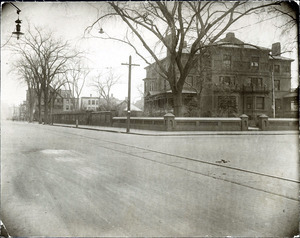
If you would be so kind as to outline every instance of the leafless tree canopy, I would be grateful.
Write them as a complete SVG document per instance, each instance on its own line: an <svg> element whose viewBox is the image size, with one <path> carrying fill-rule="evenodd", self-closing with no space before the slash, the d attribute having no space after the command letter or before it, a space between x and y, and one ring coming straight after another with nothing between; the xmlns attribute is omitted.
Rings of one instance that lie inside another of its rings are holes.
<svg viewBox="0 0 300 238"><path fill-rule="evenodd" d="M288 35L291 33L292 36L290 40L287 42L285 51L286 50L287 51L297 47L298 43L299 17L299 8L298 4L292 1L288 2L282 2L280 6L272 6L269 11L269 13L275 15L276 18L276 16L280 16L281 21L277 21L276 25L281 32L281 35ZM293 31L297 30L296 34L293 34L292 31Z"/></svg>
<svg viewBox="0 0 300 238"><path fill-rule="evenodd" d="M69 66L70 69L67 71L66 76L67 84L68 88L72 93L72 95L75 100L75 110L79 110L79 98L86 83L88 76L90 72L90 69L88 68L82 63L81 58L80 59L79 57L72 60Z"/></svg>
<svg viewBox="0 0 300 238"><path fill-rule="evenodd" d="M106 110L110 110L112 105L111 96L111 91L114 85L115 86L117 84L120 78L121 77L117 75L112 71L114 70L110 70L106 75L99 73L98 74L92 81L91 85L90 86L94 88L97 92L99 96L99 98L101 98L105 100L106 104L105 106Z"/></svg>
<svg viewBox="0 0 300 238"><path fill-rule="evenodd" d="M119 2L107 2L110 7L110 11L104 14L91 26L86 29L88 33L96 23L103 21L108 18L115 17L119 19L128 26L127 33L122 37L116 37L105 34L104 39L112 39L130 45L136 52L146 63L150 64L150 60L142 53L141 48L145 50L158 65L161 76L170 83L174 100L174 111L176 115L182 115L182 92L183 86L190 71L196 63L200 55L204 53L206 48L212 46L229 27L240 19L252 13L258 13L261 9L272 6L276 6L280 2L265 2L227 1L181 1L183 2L173 1ZM161 61L156 51L162 47L166 48L168 53L167 61ZM186 48L188 48L188 54L184 54ZM157 43L153 47L153 41ZM179 78L175 76L179 74Z"/></svg>
<svg viewBox="0 0 300 238"><path fill-rule="evenodd" d="M29 91L35 90L38 98L39 114L39 119L41 120L42 99L44 106L44 119L46 124L48 121L48 114L50 102L55 96L58 90L66 83L65 74L68 70L68 61L79 54L72 52L68 43L56 39L51 32L47 32L36 27L33 28L29 30L25 36L16 44L10 46L12 50L20 56L17 67L16 68L21 77L30 81L30 86ZM20 61L23 64L19 64Z"/></svg>

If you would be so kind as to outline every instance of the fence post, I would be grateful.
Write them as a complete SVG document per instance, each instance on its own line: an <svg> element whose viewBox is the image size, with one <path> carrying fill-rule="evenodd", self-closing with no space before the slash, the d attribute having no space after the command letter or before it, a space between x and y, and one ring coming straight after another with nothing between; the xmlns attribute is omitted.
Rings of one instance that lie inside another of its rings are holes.
<svg viewBox="0 0 300 238"><path fill-rule="evenodd" d="M268 129L268 116L267 116L264 114L263 114L259 116L259 128L263 131L269 130Z"/></svg>
<svg viewBox="0 0 300 238"><path fill-rule="evenodd" d="M78 128L78 115L76 115L76 128Z"/></svg>
<svg viewBox="0 0 300 238"><path fill-rule="evenodd" d="M248 129L248 116L244 114L243 114L240 116L241 120L241 131L247 131Z"/></svg>
<svg viewBox="0 0 300 238"><path fill-rule="evenodd" d="M110 126L113 126L113 118L117 116L117 111L115 110L111 110L110 115Z"/></svg>
<svg viewBox="0 0 300 238"><path fill-rule="evenodd" d="M170 131L174 129L175 127L175 117L172 113L168 113L164 115L164 119L165 129L168 131Z"/></svg>

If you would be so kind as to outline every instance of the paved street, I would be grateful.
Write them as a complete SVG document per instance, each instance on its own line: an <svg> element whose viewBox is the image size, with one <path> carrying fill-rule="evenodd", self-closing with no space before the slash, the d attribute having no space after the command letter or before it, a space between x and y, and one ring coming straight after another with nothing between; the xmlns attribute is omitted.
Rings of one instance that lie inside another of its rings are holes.
<svg viewBox="0 0 300 238"><path fill-rule="evenodd" d="M299 182L298 135L203 135L181 136L147 136L59 127L54 126L3 121L1 127L1 218L11 236L222 236L275 237L292 236L298 234L299 208Z"/></svg>

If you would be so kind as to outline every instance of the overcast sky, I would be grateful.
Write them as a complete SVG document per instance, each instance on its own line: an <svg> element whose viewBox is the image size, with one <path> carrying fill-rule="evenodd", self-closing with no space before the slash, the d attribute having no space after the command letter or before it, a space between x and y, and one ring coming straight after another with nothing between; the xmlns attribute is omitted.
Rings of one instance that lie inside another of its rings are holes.
<svg viewBox="0 0 300 238"><path fill-rule="evenodd" d="M113 91L114 96L120 99L125 99L127 92L128 68L120 63L127 63L129 55L132 55L133 63L140 64L140 67L133 67L132 74L132 101L137 100L140 96L136 86L142 84L142 79L146 76L144 68L147 65L136 55L132 49L120 43L98 39L82 39L85 28L92 24L97 18L97 14L101 13L101 7L104 2L100 2L91 4L87 2L72 2L62 3L56 2L52 3L46 2L13 2L21 9L20 18L22 21L22 32L26 33L29 25L41 26L43 28L54 32L57 36L69 41L72 45L85 51L89 66L95 71L101 71L105 74L111 68L121 76L120 84L116 85ZM272 43L277 42L284 43L291 36L281 36L279 31L275 26L275 20L278 24L278 19L270 19L266 18L261 22L260 16L254 16L232 26L230 30L234 30L236 37L245 42L250 43L269 48L271 48ZM5 46L1 48L1 96L2 104L18 104L25 100L26 92L26 85L19 82L16 75L8 73L12 63L13 58ZM16 9L11 4L2 5L1 24L1 47L9 40L10 43L17 41L16 38L11 37L11 32L15 31L15 21L17 17ZM96 28L102 27L106 32L115 33L122 32L123 29L118 28L118 23L113 22L106 22L102 25L98 24ZM293 87L297 86L297 53L296 49L293 53L285 54L285 56L295 59L292 66L293 74ZM91 88L86 88L81 96L97 95L97 93Z"/></svg>

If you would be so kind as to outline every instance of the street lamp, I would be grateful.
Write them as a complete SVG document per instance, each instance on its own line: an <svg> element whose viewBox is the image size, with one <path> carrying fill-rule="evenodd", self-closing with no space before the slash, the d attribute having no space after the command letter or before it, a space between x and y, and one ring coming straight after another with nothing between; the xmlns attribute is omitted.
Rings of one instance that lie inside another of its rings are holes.
<svg viewBox="0 0 300 238"><path fill-rule="evenodd" d="M12 3L10 4L12 5L17 9L18 19L15 21L16 25L16 31L12 32L12 34L16 35L18 40L19 40L20 36L25 34L21 32L21 25L20 25L22 21L19 19L19 14L21 11L19 8Z"/></svg>
<svg viewBox="0 0 300 238"><path fill-rule="evenodd" d="M104 29L103 31L102 26L99 31L100 34L104 34Z"/></svg>
<svg viewBox="0 0 300 238"><path fill-rule="evenodd" d="M21 32L21 24L20 26L21 20L19 20L19 18L15 21L16 25L16 31L11 33L16 35L18 40L19 40L20 36L25 34Z"/></svg>

